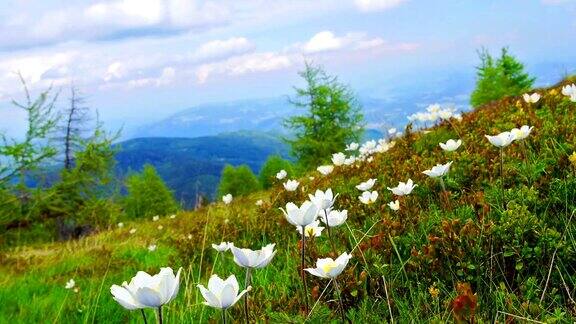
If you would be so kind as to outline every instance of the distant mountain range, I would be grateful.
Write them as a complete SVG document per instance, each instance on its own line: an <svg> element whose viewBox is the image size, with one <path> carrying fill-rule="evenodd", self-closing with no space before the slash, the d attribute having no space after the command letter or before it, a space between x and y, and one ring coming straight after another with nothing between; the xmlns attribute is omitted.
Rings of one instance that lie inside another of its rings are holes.
<svg viewBox="0 0 576 324"><path fill-rule="evenodd" d="M281 124L284 118L304 112L289 103L287 98L279 97L273 98L255 99L222 103L203 104L179 112L165 119L137 129L130 137L194 137L215 135L226 132L233 132L242 130L286 134ZM402 127L406 122L406 116L416 111L421 110L427 105L436 102L428 100L429 95L421 95L417 98L415 94L407 94L389 99L365 98L361 100L367 128L381 131L389 127ZM461 109L466 109L468 98L450 97L439 97L441 103L449 104Z"/></svg>
<svg viewBox="0 0 576 324"><path fill-rule="evenodd" d="M116 144L119 150L116 156L117 164L117 171L120 177L127 175L131 171L140 171L145 164L153 165L169 187L173 190L175 197L187 207L191 207L198 193L213 199L220 178L221 172L225 164L239 165L246 164L257 174L268 156L277 154L285 158L289 158L288 147L277 136L259 132L248 132L244 131L213 136L208 136L193 138L163 138L153 137L132 139Z"/></svg>
<svg viewBox="0 0 576 324"><path fill-rule="evenodd" d="M276 153L288 158L290 149L279 138L289 134L282 128L282 122L286 117L305 112L290 104L287 97L278 97L218 103L202 104L179 112L163 120L139 128L127 136L136 138L120 143L121 149L117 155L119 173L124 176L130 170L140 170L146 162L155 166L162 177L175 194L176 198L184 202L188 208L192 205L198 192L213 198L220 178L221 171L227 162L233 165L248 164L256 174L269 155ZM361 99L367 130L363 140L380 138L387 128L395 127L402 128L407 122L406 116L424 109L427 105L438 101L462 109L467 109L468 96L453 96L461 90L453 88L446 89L434 88L424 92L422 87L414 86L414 90L395 94L387 99L365 97Z"/></svg>

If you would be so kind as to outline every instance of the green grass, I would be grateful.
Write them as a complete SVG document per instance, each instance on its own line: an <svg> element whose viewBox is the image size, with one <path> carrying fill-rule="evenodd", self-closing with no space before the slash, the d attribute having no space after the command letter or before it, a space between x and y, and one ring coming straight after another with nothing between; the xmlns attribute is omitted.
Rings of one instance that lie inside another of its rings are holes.
<svg viewBox="0 0 576 324"><path fill-rule="evenodd" d="M354 257L340 278L348 318L355 323L383 322L392 319L397 322L454 322L458 316L469 321L485 322L528 319L549 322L570 322L575 320L576 252L576 174L567 157L576 149L576 105L566 100L556 88L541 90L543 97L537 105L527 105L518 98L507 98L465 115L463 121L455 124L443 123L425 133L408 131L393 149L358 167L338 168L325 178L313 171L314 179L303 177L298 192L285 192L279 183L268 191L237 199L230 205L215 204L194 212L181 212L174 220L164 216L158 221L125 222L124 228L102 229L99 233L76 241L21 245L0 250L0 323L59 322L63 323L104 322L141 322L140 313L126 311L111 298L109 286L127 281L139 270L155 273L162 267L183 268L180 293L174 301L164 308L168 323L219 322L220 313L204 306L196 284L206 284L212 272L224 277L234 273L243 287L244 271L234 263L230 252L219 255L209 245L230 240L240 247L259 248L269 243L276 243L277 255L267 267L254 271L250 296L251 320L257 322L299 323L304 321L303 296L299 274L298 234L278 209L290 201L300 204L314 190L331 188L339 194L335 207L349 210L348 228L344 225L333 230L338 252L352 251ZM336 292L327 281L307 276L311 299L316 305L307 321L314 323L340 322ZM497 150L483 138L483 134L494 134L524 124L535 125L534 133L523 143L516 143L506 148L504 184L506 208L502 208ZM455 162L446 181L450 205L441 204L439 183L421 174L423 170L451 160ZM409 196L401 199L401 211L392 213L385 204L394 198L385 188L411 178L420 186ZM369 178L377 178L378 202L370 206L360 205L354 185ZM331 255L327 238L324 234L309 245L306 264L311 265L317 258ZM447 155L436 145L459 134L465 144L457 151ZM476 299L474 311L454 311L454 306L464 298ZM243 320L241 301L228 312L235 323ZM75 278L78 292L64 289L69 278ZM146 247L157 243L157 251L150 252ZM263 207L254 206L257 199L266 201ZM30 240L30 233L23 233L24 241ZM149 321L155 315L148 309Z"/></svg>

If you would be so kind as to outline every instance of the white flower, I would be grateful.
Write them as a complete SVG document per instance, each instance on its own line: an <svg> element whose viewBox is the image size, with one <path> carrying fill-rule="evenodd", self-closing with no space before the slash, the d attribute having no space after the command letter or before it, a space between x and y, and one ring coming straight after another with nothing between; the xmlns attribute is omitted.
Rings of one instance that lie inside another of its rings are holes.
<svg viewBox="0 0 576 324"><path fill-rule="evenodd" d="M328 258L318 259L316 263L316 268L307 268L304 270L317 277L332 279L338 276L344 269L352 256L346 252L344 252L335 260Z"/></svg>
<svg viewBox="0 0 576 324"><path fill-rule="evenodd" d="M223 252L228 251L233 244L234 243L228 242L221 242L220 244L216 245L217 244L212 244L212 248L219 252Z"/></svg>
<svg viewBox="0 0 576 324"><path fill-rule="evenodd" d="M319 221L317 220L312 223L308 225L305 226L304 231L306 237L319 237L324 228L324 227L319 226ZM296 226L296 229L301 236L302 234L302 227L300 226Z"/></svg>
<svg viewBox="0 0 576 324"><path fill-rule="evenodd" d="M172 216L171 214L169 218L171 219L175 219L176 217L175 213L174 215L173 213Z"/></svg>
<svg viewBox="0 0 576 324"><path fill-rule="evenodd" d="M326 175L330 174L333 170L334 166L332 165L322 165L317 168L317 171L321 173L321 174L326 176Z"/></svg>
<svg viewBox="0 0 576 324"><path fill-rule="evenodd" d="M437 112L433 112L429 113L426 117L427 121L434 122L439 118L439 113Z"/></svg>
<svg viewBox="0 0 576 324"><path fill-rule="evenodd" d="M429 113L436 113L440 111L441 110L441 106L438 104L437 103L429 105L426 109Z"/></svg>
<svg viewBox="0 0 576 324"><path fill-rule="evenodd" d="M231 193L227 194L222 197L222 202L223 200L224 204L228 205L229 204L233 201L233 197Z"/></svg>
<svg viewBox="0 0 576 324"><path fill-rule="evenodd" d="M332 156L332 161L335 166L340 166L344 164L346 157L346 156L344 153L340 152L338 153L334 153Z"/></svg>
<svg viewBox="0 0 576 324"><path fill-rule="evenodd" d="M321 217L320 217L323 223L330 227L336 227L342 225L347 219L347 214L348 214L347 210L337 211L339 210L332 210L328 213L327 220L326 217L326 212L324 211L321 212Z"/></svg>
<svg viewBox="0 0 576 324"><path fill-rule="evenodd" d="M377 179L368 179L367 181L363 182L356 186L357 189L362 191L366 191L371 190L375 183L376 183Z"/></svg>
<svg viewBox="0 0 576 324"><path fill-rule="evenodd" d="M316 190L315 195L309 194L309 198L312 203L316 205L316 206L319 210L323 210L330 209L333 205L335 201L336 197L334 196L332 191L330 187L327 191Z"/></svg>
<svg viewBox="0 0 576 324"><path fill-rule="evenodd" d="M289 223L295 226L305 226L310 224L315 221L318 214L318 210L317 206L313 203L309 201L305 201L300 207L291 202L286 204L286 209L281 209L287 219Z"/></svg>
<svg viewBox="0 0 576 324"><path fill-rule="evenodd" d="M376 191L371 191L373 192L368 191L364 191L361 196L358 197L360 201L364 204L371 204L373 203L377 200L378 196L378 192Z"/></svg>
<svg viewBox="0 0 576 324"><path fill-rule="evenodd" d="M451 118L453 115L453 111L449 109L443 109L438 112L438 115L441 120L442 119L446 120Z"/></svg>
<svg viewBox="0 0 576 324"><path fill-rule="evenodd" d="M284 188L288 191L294 191L298 188L299 184L300 183L296 180L288 180L287 182L283 183Z"/></svg>
<svg viewBox="0 0 576 324"><path fill-rule="evenodd" d="M163 225L158 225L157 228L158 230L162 230L163 229Z"/></svg>
<svg viewBox="0 0 576 324"><path fill-rule="evenodd" d="M393 188L387 187L388 190L392 191L392 193L398 196L401 196L410 194L415 187L418 185L414 185L413 181L410 178L406 183L402 182L399 182L398 186Z"/></svg>
<svg viewBox="0 0 576 324"><path fill-rule="evenodd" d="M286 171L282 169L278 173L277 171L276 177L279 181L280 180L284 179L287 175L287 171Z"/></svg>
<svg viewBox="0 0 576 324"><path fill-rule="evenodd" d="M193 237L193 235L192 234L188 234L187 239L191 240Z"/></svg>
<svg viewBox="0 0 576 324"><path fill-rule="evenodd" d="M530 103L537 103L540 99L541 98L540 94L536 93L530 94L526 93L522 95L525 102Z"/></svg>
<svg viewBox="0 0 576 324"><path fill-rule="evenodd" d="M391 135L395 134L397 131L397 129L396 128L392 128L388 130L388 134Z"/></svg>
<svg viewBox="0 0 576 324"><path fill-rule="evenodd" d="M376 141L375 140L371 140L366 142L360 147L359 151L361 153L359 154L366 155L372 154L375 149L377 145Z"/></svg>
<svg viewBox="0 0 576 324"><path fill-rule="evenodd" d="M233 255L234 255L234 262L238 265L242 267L249 268L262 268L269 264L272 259L277 251L274 251L275 244L269 244L259 250L253 250L245 248L238 248L231 243L229 245Z"/></svg>
<svg viewBox="0 0 576 324"><path fill-rule="evenodd" d="M572 94L569 98L571 102L576 102L576 92Z"/></svg>
<svg viewBox="0 0 576 324"><path fill-rule="evenodd" d="M123 307L128 310L132 310L145 308L146 306L142 305L135 297L135 294L137 290L136 282L135 278L138 277L138 283L141 278L137 273L137 276L133 278L129 285L126 281L120 286L116 285L112 285L110 289L113 299L117 302Z"/></svg>
<svg viewBox="0 0 576 324"><path fill-rule="evenodd" d="M264 200L260 199L258 200L257 200L255 204L257 205L255 206L262 206L264 202L262 201Z"/></svg>
<svg viewBox="0 0 576 324"><path fill-rule="evenodd" d="M129 232L130 234L134 234L136 231L135 227L134 229L133 227Z"/></svg>
<svg viewBox="0 0 576 324"><path fill-rule="evenodd" d="M344 164L345 165L349 165L353 164L356 160L357 159L353 156L349 156L351 157L345 159Z"/></svg>
<svg viewBox="0 0 576 324"><path fill-rule="evenodd" d="M205 300L204 304L219 309L226 309L232 306L242 298L244 294L251 290L251 286L239 293L239 286L236 277L233 275L229 276L226 280L222 280L218 275L214 274L209 280L207 290L201 283L197 287L200 289L201 293Z"/></svg>
<svg viewBox="0 0 576 324"><path fill-rule="evenodd" d="M124 227L124 223L120 222L117 224L118 228L123 228Z"/></svg>
<svg viewBox="0 0 576 324"><path fill-rule="evenodd" d="M400 209L400 205L399 200L395 200L394 202L389 202L388 204L389 208L393 210L394 211L398 211Z"/></svg>
<svg viewBox="0 0 576 324"><path fill-rule="evenodd" d="M515 139L515 135L511 132L506 131L494 136L486 135L485 136L489 141L492 145L499 147L505 147L511 144Z"/></svg>
<svg viewBox="0 0 576 324"><path fill-rule="evenodd" d="M73 279L69 279L65 285L65 289L71 289L75 287L75 280Z"/></svg>
<svg viewBox="0 0 576 324"><path fill-rule="evenodd" d="M576 94L576 86L575 84L571 84L569 85L563 86L561 91L564 96L570 97Z"/></svg>
<svg viewBox="0 0 576 324"><path fill-rule="evenodd" d="M514 127L511 131L511 132L514 136L514 138L516 141L525 139L526 138L529 136L533 128L533 125L532 127L525 125L520 128L521 129L515 128Z"/></svg>
<svg viewBox="0 0 576 324"><path fill-rule="evenodd" d="M461 114L456 114L452 116L454 117L453 118L457 120L457 121L461 121L463 117L462 116Z"/></svg>
<svg viewBox="0 0 576 324"><path fill-rule="evenodd" d="M157 245L156 244L152 244L148 246L148 250L152 252L156 250L157 249Z"/></svg>
<svg viewBox="0 0 576 324"><path fill-rule="evenodd" d="M139 271L129 284L123 283L122 286L114 285L110 289L114 299L122 306L129 310L147 307L153 308L157 308L172 301L177 296L179 289L179 280L181 268L178 271L175 277L172 268L162 268L158 274L151 276L147 272Z"/></svg>
<svg viewBox="0 0 576 324"><path fill-rule="evenodd" d="M461 146L462 142L459 138L457 141L450 139L445 143L439 143L439 145L444 151L451 152L456 150Z"/></svg>
<svg viewBox="0 0 576 324"><path fill-rule="evenodd" d="M159 216L157 215L158 216L153 216L152 220L155 222L159 220Z"/></svg>
<svg viewBox="0 0 576 324"><path fill-rule="evenodd" d="M347 145L345 150L348 151L353 151L358 150L359 146L359 144L355 142L353 142Z"/></svg>
<svg viewBox="0 0 576 324"><path fill-rule="evenodd" d="M441 177L447 174L450 168L450 167L453 162L452 161L445 164L438 164L430 169L422 172L423 173L430 177Z"/></svg>

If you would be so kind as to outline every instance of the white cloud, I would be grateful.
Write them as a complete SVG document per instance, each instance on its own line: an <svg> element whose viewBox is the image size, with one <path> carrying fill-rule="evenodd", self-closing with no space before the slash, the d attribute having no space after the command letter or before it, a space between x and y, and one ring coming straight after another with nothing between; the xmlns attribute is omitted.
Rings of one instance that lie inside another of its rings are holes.
<svg viewBox="0 0 576 324"><path fill-rule="evenodd" d="M199 60L222 58L223 57L240 54L243 54L252 50L256 47L256 46L247 39L243 37L233 37L226 40L216 40L205 43L198 48L192 55L193 58Z"/></svg>
<svg viewBox="0 0 576 324"><path fill-rule="evenodd" d="M215 26L225 24L230 19L230 12L227 7L214 1L199 2L187 0L117 0L113 1L100 1L87 6L73 5L27 14L17 14L11 19L0 22L0 30L8 30L12 32L0 34L0 48L8 48L24 47L59 43L76 40L115 39L137 35L144 36L157 33L176 33L193 29L197 32L201 30L208 30Z"/></svg>
<svg viewBox="0 0 576 324"><path fill-rule="evenodd" d="M153 87L158 87L168 85L173 82L176 75L176 70L172 67L166 67L162 69L161 74L157 77L152 77L135 79L128 82L128 87L130 88Z"/></svg>
<svg viewBox="0 0 576 324"><path fill-rule="evenodd" d="M74 58L77 56L75 52L60 52L47 55L34 55L11 58L4 60L0 60L0 86L4 86L4 88L13 88L8 84L19 83L17 73L20 73L24 79L32 85L42 81L47 73L51 72L52 76L57 75L59 79L65 77L69 70L68 66L73 63ZM51 81L57 81L53 77Z"/></svg>
<svg viewBox="0 0 576 324"><path fill-rule="evenodd" d="M304 46L304 51L310 53L326 51L340 49L343 45L343 40L335 36L332 32L328 31L322 31L313 36Z"/></svg>
<svg viewBox="0 0 576 324"><path fill-rule="evenodd" d="M391 9L396 7L406 2L408 0L355 0L356 7L365 12L377 11L381 11Z"/></svg>
<svg viewBox="0 0 576 324"><path fill-rule="evenodd" d="M107 69L103 79L108 82L114 79L119 79L123 77L125 75L126 71L125 66L120 62L115 62L111 64L110 64Z"/></svg>
<svg viewBox="0 0 576 324"><path fill-rule="evenodd" d="M231 19L232 14L229 8L220 2L212 1L206 1L201 3L197 1L185 0L168 0L166 7L169 20L172 25L182 27L209 26L217 24L221 24Z"/></svg>
<svg viewBox="0 0 576 324"><path fill-rule="evenodd" d="M347 33L342 36L338 36L330 31L323 31L314 35L309 41L302 45L295 47L300 47L303 52L311 54L332 51L358 51L375 50L398 51L409 51L414 50L417 46L417 44L411 43L402 43L394 44L386 42L384 39L377 37L369 37L364 33Z"/></svg>
<svg viewBox="0 0 576 324"><path fill-rule="evenodd" d="M94 22L105 23L114 22L117 24L122 24L131 26L150 25L160 22L164 14L164 7L162 1L158 0L122 0L111 2L102 2L91 5L84 10L85 17Z"/></svg>
<svg viewBox="0 0 576 324"><path fill-rule="evenodd" d="M236 76L249 73L262 72L267 72L286 68L292 65L292 60L290 56L271 52L266 52L262 53L258 53L248 54L231 58L220 62L205 64L198 67L196 73L197 83L205 83L209 77L215 74Z"/></svg>

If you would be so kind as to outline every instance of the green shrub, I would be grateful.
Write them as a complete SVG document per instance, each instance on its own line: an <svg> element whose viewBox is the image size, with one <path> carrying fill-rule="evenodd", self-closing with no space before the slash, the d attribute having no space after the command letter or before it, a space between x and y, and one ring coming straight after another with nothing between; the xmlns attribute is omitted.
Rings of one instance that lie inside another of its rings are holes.
<svg viewBox="0 0 576 324"><path fill-rule="evenodd" d="M524 66L513 56L509 54L507 48L501 49L501 56L497 59L493 58L486 50L479 51L479 55L481 62L477 69L477 76L476 87L471 96L471 104L476 107L502 98L506 96L519 95L529 90L533 85L535 78L529 76L524 70Z"/></svg>
<svg viewBox="0 0 576 324"><path fill-rule="evenodd" d="M149 165L145 165L142 173L136 173L129 176L126 181L126 186L128 190L128 194L124 200L124 208L126 213L130 218L147 217L157 215L164 215L178 211L178 205L174 198L172 193L158 174L153 166Z"/></svg>
<svg viewBox="0 0 576 324"><path fill-rule="evenodd" d="M233 165L226 165L223 170L218 189L218 197L231 193L234 197L244 195L260 190L260 185L258 179L247 165L241 165L235 168Z"/></svg>
<svg viewBox="0 0 576 324"><path fill-rule="evenodd" d="M278 155L272 155L267 159L265 163L262 167L259 174L259 179L261 186L265 189L269 188L273 185L276 180L276 174L281 170L285 170L287 173L289 178L292 178L294 175L294 169L292 163L289 161L284 159Z"/></svg>

